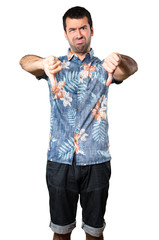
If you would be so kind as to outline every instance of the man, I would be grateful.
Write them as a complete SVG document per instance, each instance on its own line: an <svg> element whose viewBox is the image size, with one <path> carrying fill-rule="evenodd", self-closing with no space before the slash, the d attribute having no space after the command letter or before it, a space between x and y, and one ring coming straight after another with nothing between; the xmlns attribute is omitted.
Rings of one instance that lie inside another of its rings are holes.
<svg viewBox="0 0 159 240"><path fill-rule="evenodd" d="M118 53L113 53L103 61L94 56L91 47L91 38L93 35L93 27L90 13L86 9L79 7L75 7L68 10L63 17L64 34L69 43L70 47L67 56L57 58L53 56L48 57L44 59L34 55L28 55L23 57L20 61L22 68L36 76L38 79L45 78L48 82L50 93L51 115L51 122L49 148L47 158L47 181L50 198L50 207L51 221L50 226L54 233L54 240L69 240L71 233L75 226L77 204L79 195L82 209L82 227L85 231L87 240L103 240L103 231L105 226L104 217L108 194L109 182L111 172L108 133L107 108L107 96L110 83L120 83L131 75L137 71L137 63L131 58Z"/></svg>

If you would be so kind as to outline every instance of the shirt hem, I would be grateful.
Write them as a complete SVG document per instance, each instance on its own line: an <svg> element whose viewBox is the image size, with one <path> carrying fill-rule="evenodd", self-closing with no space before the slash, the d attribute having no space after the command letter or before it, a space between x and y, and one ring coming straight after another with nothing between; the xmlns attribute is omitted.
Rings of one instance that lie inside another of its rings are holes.
<svg viewBox="0 0 159 240"><path fill-rule="evenodd" d="M77 166L81 166L94 165L99 164L110 161L111 160L111 156L110 158L104 159L98 161L84 162L78 162L76 159L76 164ZM59 161L51 159L47 159L47 161L55 162L61 164L63 164L72 165L73 161L74 160L66 161L68 162L63 161Z"/></svg>

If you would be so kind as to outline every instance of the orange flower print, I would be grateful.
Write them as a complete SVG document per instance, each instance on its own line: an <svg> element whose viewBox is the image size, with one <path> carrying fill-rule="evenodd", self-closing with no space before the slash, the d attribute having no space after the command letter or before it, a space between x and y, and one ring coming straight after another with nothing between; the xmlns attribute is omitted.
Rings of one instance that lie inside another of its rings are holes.
<svg viewBox="0 0 159 240"><path fill-rule="evenodd" d="M75 151L78 155L78 153L85 155L84 151L80 148L82 148L82 145L79 146L79 139L83 142L84 142L88 139L85 139L89 136L88 135L85 131L85 129L81 129L79 133L75 133L74 136L75 150Z"/></svg>
<svg viewBox="0 0 159 240"><path fill-rule="evenodd" d="M63 104L66 108L67 105L71 106L72 99L69 95L69 92L67 92L63 89L65 85L65 82L61 81L60 80L57 84L57 86L55 90L53 91L51 88L51 92L55 94L54 99L55 99L59 98L62 102L63 100Z"/></svg>
<svg viewBox="0 0 159 240"><path fill-rule="evenodd" d="M103 95L100 99L95 105L94 109L92 109L92 114L94 119L97 119L98 122L100 122L102 118L103 119L106 120L106 108L107 110L106 103L106 99Z"/></svg>
<svg viewBox="0 0 159 240"><path fill-rule="evenodd" d="M53 91L51 92L55 93L54 99L61 98L63 98L64 91L63 90L64 85L65 87L65 82L59 81L57 84L57 88Z"/></svg>
<svg viewBox="0 0 159 240"><path fill-rule="evenodd" d="M85 64L84 65L84 70L90 72L91 72L96 70L96 66L91 66L91 63L87 64L89 65Z"/></svg>
<svg viewBox="0 0 159 240"><path fill-rule="evenodd" d="M80 149L78 141L79 139L79 134L74 134L74 138L75 148L75 152L78 153L80 152Z"/></svg>
<svg viewBox="0 0 159 240"><path fill-rule="evenodd" d="M84 79L90 77L92 81L93 79L91 71L92 72L96 70L96 66L91 66L91 63L87 64L84 64L84 70L80 71L79 76L79 82L82 83L83 83Z"/></svg>
<svg viewBox="0 0 159 240"><path fill-rule="evenodd" d="M90 80L94 79L92 77L92 73L90 73L96 70L96 66L91 66L91 63L87 65L85 63L84 65L84 70L87 71L88 71L88 76L92 79Z"/></svg>

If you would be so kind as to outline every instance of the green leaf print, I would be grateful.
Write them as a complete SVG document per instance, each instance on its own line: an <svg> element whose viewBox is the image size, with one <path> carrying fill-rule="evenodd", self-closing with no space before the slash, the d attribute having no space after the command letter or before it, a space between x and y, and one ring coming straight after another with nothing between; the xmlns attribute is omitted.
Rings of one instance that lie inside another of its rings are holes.
<svg viewBox="0 0 159 240"><path fill-rule="evenodd" d="M107 158L111 157L110 156L110 153L108 151L104 151L98 150L97 152L98 154Z"/></svg>
<svg viewBox="0 0 159 240"><path fill-rule="evenodd" d="M106 124L105 120L101 119L101 120L100 122L96 121L93 126L93 132L92 130L93 138L94 140L99 143L103 143L105 141L106 135Z"/></svg>
<svg viewBox="0 0 159 240"><path fill-rule="evenodd" d="M74 109L69 109L68 112L68 121L70 125L70 126L75 127L76 115L76 110Z"/></svg>
<svg viewBox="0 0 159 240"><path fill-rule="evenodd" d="M67 141L63 143L61 147L59 148L58 155L59 157L65 160L67 160L72 157L72 156L74 152L74 139L72 138L68 139L67 140Z"/></svg>

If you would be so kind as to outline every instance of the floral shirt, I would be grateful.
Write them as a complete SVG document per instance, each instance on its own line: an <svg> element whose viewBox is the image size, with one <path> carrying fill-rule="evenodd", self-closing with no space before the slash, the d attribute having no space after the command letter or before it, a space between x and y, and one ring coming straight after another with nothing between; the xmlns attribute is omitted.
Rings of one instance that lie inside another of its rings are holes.
<svg viewBox="0 0 159 240"><path fill-rule="evenodd" d="M48 81L50 95L51 113L49 147L47 156L48 160L60 163L69 164L71 165L73 160L74 154L76 154L76 165L85 165L98 164L110 160L111 156L109 150L108 127L107 109L108 87L106 86L106 82L108 75L107 71L102 67L103 61L94 56L93 49L87 54L82 62L76 55L71 53L70 49L67 56L58 57L62 64L62 71L56 74L57 87L53 92L50 81L46 75L42 76Z"/></svg>

